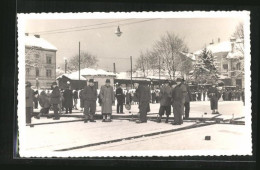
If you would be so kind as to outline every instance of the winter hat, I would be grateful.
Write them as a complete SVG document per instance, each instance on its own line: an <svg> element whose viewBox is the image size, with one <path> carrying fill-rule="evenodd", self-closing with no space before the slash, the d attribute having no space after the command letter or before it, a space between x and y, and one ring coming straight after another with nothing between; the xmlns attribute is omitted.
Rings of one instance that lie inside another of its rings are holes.
<svg viewBox="0 0 260 170"><path fill-rule="evenodd" d="M110 83L110 79L106 79L106 83Z"/></svg>
<svg viewBox="0 0 260 170"><path fill-rule="evenodd" d="M24 84L26 84L26 87L31 87L31 82L28 81Z"/></svg>
<svg viewBox="0 0 260 170"><path fill-rule="evenodd" d="M176 81L177 82L182 82L182 79L181 78L177 78Z"/></svg>

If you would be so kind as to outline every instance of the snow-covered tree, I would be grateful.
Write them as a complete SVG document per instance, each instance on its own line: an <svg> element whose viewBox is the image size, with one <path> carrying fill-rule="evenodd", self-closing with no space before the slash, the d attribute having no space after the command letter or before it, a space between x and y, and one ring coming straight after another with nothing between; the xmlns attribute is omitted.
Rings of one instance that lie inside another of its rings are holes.
<svg viewBox="0 0 260 170"><path fill-rule="evenodd" d="M205 48L204 48L199 56L197 61L194 65L193 78L198 82L203 82L208 81L206 82L212 81L216 81L218 78L219 73L217 69L216 57L212 55L211 51L210 51Z"/></svg>

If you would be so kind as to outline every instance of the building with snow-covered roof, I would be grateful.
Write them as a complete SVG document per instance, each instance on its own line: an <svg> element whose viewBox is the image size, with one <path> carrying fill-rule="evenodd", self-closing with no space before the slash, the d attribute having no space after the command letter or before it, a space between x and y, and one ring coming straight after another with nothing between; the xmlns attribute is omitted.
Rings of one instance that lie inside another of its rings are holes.
<svg viewBox="0 0 260 170"><path fill-rule="evenodd" d="M59 86L64 88L67 86L67 82L69 81L71 85L72 89L81 89L86 85L88 80L90 79L94 79L94 83L97 89L101 88L101 86L105 84L106 79L110 79L111 85L114 85L114 79L116 78L116 74L101 69L85 68L80 70L80 78L79 75L79 71L77 71L67 74L63 74L56 78L59 82Z"/></svg>
<svg viewBox="0 0 260 170"><path fill-rule="evenodd" d="M220 42L220 40L216 43L213 42L209 45L205 47L208 50L212 52L213 56L217 57L216 58L217 68L220 74L219 79L223 80L224 81L226 85L230 85L235 86L244 87L244 74L243 69L244 63L243 44L243 40L239 39L236 39L232 37L229 41ZM202 53L203 49L201 49L193 53L195 54L196 60L198 60L199 55Z"/></svg>
<svg viewBox="0 0 260 170"><path fill-rule="evenodd" d="M26 34L25 39L25 51L26 73L26 81L30 81L31 82L33 87L38 89L39 88L50 88L52 83L56 80L56 56L57 48L49 42L38 35L31 36L31 35Z"/></svg>

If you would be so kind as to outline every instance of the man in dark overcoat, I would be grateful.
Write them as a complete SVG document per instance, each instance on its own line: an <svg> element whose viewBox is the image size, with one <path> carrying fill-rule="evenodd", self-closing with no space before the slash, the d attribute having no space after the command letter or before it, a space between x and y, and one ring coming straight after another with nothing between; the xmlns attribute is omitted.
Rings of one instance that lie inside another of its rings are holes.
<svg viewBox="0 0 260 170"><path fill-rule="evenodd" d="M123 108L124 98L125 96L123 92L122 86L121 83L117 89L116 90L117 107L117 113L123 113Z"/></svg>
<svg viewBox="0 0 260 170"><path fill-rule="evenodd" d="M189 118L190 108L190 101L192 97L191 96L190 88L189 88L188 84L186 84L184 79L182 79L182 82L180 86L181 86L183 92L184 102L184 110L185 116L184 114L185 119Z"/></svg>
<svg viewBox="0 0 260 170"><path fill-rule="evenodd" d="M64 100L64 106L66 111L65 114L68 114L69 111L70 115L72 113L73 101L73 93L71 89L71 86L68 85L65 90L63 94Z"/></svg>
<svg viewBox="0 0 260 170"><path fill-rule="evenodd" d="M182 116L184 111L184 105L185 99L183 93L182 87L181 86L182 80L181 78L177 78L176 82L177 84L173 90L172 91L172 102L174 117L174 122L171 124L176 125L181 125L183 122Z"/></svg>
<svg viewBox="0 0 260 170"><path fill-rule="evenodd" d="M60 118L58 113L59 109L58 106L60 103L60 95L61 95L58 85L57 87L57 82L53 82L52 85L52 93L50 95L50 102L53 107L54 115L53 121L54 120L59 120Z"/></svg>
<svg viewBox="0 0 260 170"><path fill-rule="evenodd" d="M211 105L212 114L219 114L218 109L218 105L219 93L216 87L216 84L213 84L212 87L210 87L208 91L208 95L210 99L210 107Z"/></svg>
<svg viewBox="0 0 260 170"><path fill-rule="evenodd" d="M89 80L89 85L85 86L85 87L82 93L82 99L84 102L84 112L85 118L84 122L87 123L88 121L93 122L95 122L94 117L94 115L96 111L96 106L97 94L97 90L95 86L94 85L94 80L92 79Z"/></svg>
<svg viewBox="0 0 260 170"><path fill-rule="evenodd" d="M135 83L134 85L136 89L136 96L138 100L139 106L139 110L140 116L138 121L135 122L138 123L146 123L147 121L147 112L150 112L150 106L151 94L150 89L146 84L142 85L139 85L139 83Z"/></svg>
<svg viewBox="0 0 260 170"><path fill-rule="evenodd" d="M31 123L31 119L33 111L33 102L34 92L32 88L31 87L31 83L28 81L27 80L25 87L26 85L26 125L30 125Z"/></svg>
<svg viewBox="0 0 260 170"><path fill-rule="evenodd" d="M159 117L158 121L160 124L161 120L161 119L165 112L166 112L166 119L165 123L168 123L169 116L171 113L171 97L172 89L170 85L170 83L167 79L167 81L165 81L165 85L164 86L160 88L160 92L159 94L160 100Z"/></svg>

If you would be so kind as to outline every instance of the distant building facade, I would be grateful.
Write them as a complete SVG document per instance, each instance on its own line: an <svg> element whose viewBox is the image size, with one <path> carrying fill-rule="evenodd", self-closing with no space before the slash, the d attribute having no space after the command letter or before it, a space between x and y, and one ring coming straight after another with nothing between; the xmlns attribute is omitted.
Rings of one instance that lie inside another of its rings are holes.
<svg viewBox="0 0 260 170"><path fill-rule="evenodd" d="M213 56L217 57L216 58L216 62L218 71L220 74L219 79L223 81L225 85L232 86L237 86L241 88L245 87L244 86L244 63L243 44L243 40L239 39L236 39L231 37L229 41L220 42L220 40L219 39L217 43L212 42L211 44L206 47L206 49L212 52ZM198 50L200 51L195 52L196 59L197 61L198 57L202 51L203 50Z"/></svg>
<svg viewBox="0 0 260 170"><path fill-rule="evenodd" d="M44 39L37 35L33 36L26 35L25 38L25 60L26 68L25 72L26 76L26 81L30 81L31 82L33 87L38 89L39 88L49 88L51 87L51 83L56 80L56 56L57 48Z"/></svg>

